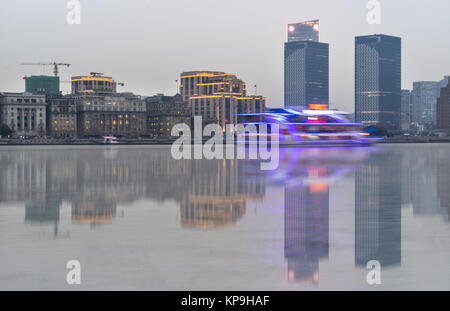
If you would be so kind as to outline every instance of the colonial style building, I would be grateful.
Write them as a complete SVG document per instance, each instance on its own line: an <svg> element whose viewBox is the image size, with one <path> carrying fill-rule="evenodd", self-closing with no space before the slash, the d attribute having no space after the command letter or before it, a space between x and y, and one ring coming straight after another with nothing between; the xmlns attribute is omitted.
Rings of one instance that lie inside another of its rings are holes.
<svg viewBox="0 0 450 311"><path fill-rule="evenodd" d="M216 123L225 129L225 124L238 124L238 114L243 112L252 113L263 112L265 109L265 98L261 96L251 95L247 95L245 83L233 74L228 74L223 72L207 71L195 71L193 72L185 72L181 74L181 78L180 93L184 101L186 101L191 109L194 116L202 116L204 122L209 123Z"/></svg>
<svg viewBox="0 0 450 311"><path fill-rule="evenodd" d="M8 125L14 132L14 135L19 136L44 136L46 133L46 108L45 95L34 95L30 93L0 93L0 123Z"/></svg>
<svg viewBox="0 0 450 311"><path fill-rule="evenodd" d="M191 110L183 100L182 96L178 94L174 96L165 96L162 94L158 94L158 95L146 98L147 118L147 135L154 137L171 137L171 129L177 124L183 123L191 126Z"/></svg>
<svg viewBox="0 0 450 311"><path fill-rule="evenodd" d="M68 96L57 95L55 96L47 96L47 135L58 138L65 137L77 137L77 96L67 95Z"/></svg>
<svg viewBox="0 0 450 311"><path fill-rule="evenodd" d="M129 93L111 93L109 94L96 93L92 94L84 94L79 97L77 105L77 115L78 137L112 135L130 137L137 137L145 133L146 111L145 101L142 97Z"/></svg>

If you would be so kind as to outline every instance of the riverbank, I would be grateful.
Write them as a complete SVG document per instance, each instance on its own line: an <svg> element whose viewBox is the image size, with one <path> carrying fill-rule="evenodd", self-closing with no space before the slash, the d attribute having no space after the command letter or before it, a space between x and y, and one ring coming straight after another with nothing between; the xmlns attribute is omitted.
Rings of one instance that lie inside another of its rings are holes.
<svg viewBox="0 0 450 311"><path fill-rule="evenodd" d="M55 146L64 145L104 145L103 140L101 139L75 139L71 140L63 139L47 139L37 138L29 140L7 139L0 139L0 145L17 146L42 145L57 145ZM381 144L416 143L450 143L450 137L391 137L380 141ZM169 145L176 141L176 139L128 139L122 138L116 145ZM204 143L209 139L204 139Z"/></svg>

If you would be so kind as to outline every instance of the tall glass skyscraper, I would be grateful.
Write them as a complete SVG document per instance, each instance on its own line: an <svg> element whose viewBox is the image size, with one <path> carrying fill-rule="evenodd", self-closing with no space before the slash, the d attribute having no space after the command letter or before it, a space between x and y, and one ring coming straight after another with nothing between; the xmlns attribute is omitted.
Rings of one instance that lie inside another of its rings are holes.
<svg viewBox="0 0 450 311"><path fill-rule="evenodd" d="M436 124L436 114L437 98L439 97L440 89L440 82L430 81L420 81L418 82L413 82L412 101L413 106L414 116L413 122L423 126L428 126Z"/></svg>
<svg viewBox="0 0 450 311"><path fill-rule="evenodd" d="M285 45L284 61L285 73L284 71L285 99L285 107L294 107L307 108L312 104L324 105L328 107L329 103L329 44L318 42L319 36L319 20L288 25L288 41Z"/></svg>
<svg viewBox="0 0 450 311"><path fill-rule="evenodd" d="M319 20L313 20L311 21L302 22L294 24L288 24L288 42L299 41L310 41L319 42L319 35L320 25Z"/></svg>
<svg viewBox="0 0 450 311"><path fill-rule="evenodd" d="M370 35L355 37L355 118L357 122L360 122L368 126L382 126L389 130L400 130L401 100L401 38L384 35Z"/></svg>

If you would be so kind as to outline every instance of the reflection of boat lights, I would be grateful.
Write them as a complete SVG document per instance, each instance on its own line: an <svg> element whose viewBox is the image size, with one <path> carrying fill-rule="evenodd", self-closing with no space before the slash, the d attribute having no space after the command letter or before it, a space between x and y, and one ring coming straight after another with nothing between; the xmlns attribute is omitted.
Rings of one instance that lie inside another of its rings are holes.
<svg viewBox="0 0 450 311"><path fill-rule="evenodd" d="M294 281L295 279L295 272L293 270L289 270L291 271L288 271L288 281Z"/></svg>

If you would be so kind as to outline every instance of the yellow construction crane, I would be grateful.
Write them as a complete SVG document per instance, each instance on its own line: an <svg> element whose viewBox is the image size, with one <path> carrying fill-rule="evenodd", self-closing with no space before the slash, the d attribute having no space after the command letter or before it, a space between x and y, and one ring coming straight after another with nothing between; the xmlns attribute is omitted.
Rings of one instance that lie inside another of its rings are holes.
<svg viewBox="0 0 450 311"><path fill-rule="evenodd" d="M54 76L58 76L58 66L65 66L70 67L70 64L64 63L60 63L54 62L44 63L38 62L36 63L21 63L21 65L40 65L45 67L46 66L54 66Z"/></svg>

